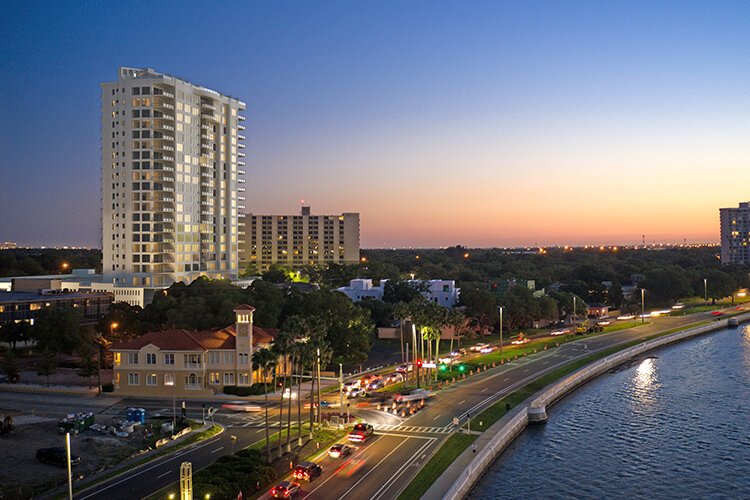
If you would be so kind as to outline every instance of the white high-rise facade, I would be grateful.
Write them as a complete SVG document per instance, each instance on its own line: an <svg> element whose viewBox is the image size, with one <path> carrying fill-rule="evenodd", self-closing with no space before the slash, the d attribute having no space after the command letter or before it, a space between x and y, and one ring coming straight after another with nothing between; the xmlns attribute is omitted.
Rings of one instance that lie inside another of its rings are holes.
<svg viewBox="0 0 750 500"><path fill-rule="evenodd" d="M123 286L165 287L177 281L189 282L202 275L212 278L236 278L238 273L238 211L243 209L244 142L243 127L245 103L217 92L153 70L121 67L117 81L102 83L102 229L103 271L105 280Z"/></svg>

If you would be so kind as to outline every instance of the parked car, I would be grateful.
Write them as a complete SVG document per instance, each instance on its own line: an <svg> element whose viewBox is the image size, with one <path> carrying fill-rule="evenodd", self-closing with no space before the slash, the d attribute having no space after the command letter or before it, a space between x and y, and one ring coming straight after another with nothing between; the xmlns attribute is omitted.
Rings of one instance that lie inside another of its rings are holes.
<svg viewBox="0 0 750 500"><path fill-rule="evenodd" d="M293 473L293 478L300 480L304 480L311 481L322 474L322 468L320 465L310 462L304 462L298 465L297 465Z"/></svg>
<svg viewBox="0 0 750 500"><path fill-rule="evenodd" d="M352 448L345 444L334 444L329 450L329 457L334 458L342 458L350 454L352 450Z"/></svg>
<svg viewBox="0 0 750 500"><path fill-rule="evenodd" d="M272 497L277 498L291 498L302 490L299 483L288 481L282 481L273 488L270 493Z"/></svg>
<svg viewBox="0 0 750 500"><path fill-rule="evenodd" d="M36 458L42 462L63 467L67 466L67 455L65 447L51 447L49 448L39 448L36 453ZM71 465L75 465L79 464L81 460L79 456L71 454Z"/></svg>
<svg viewBox="0 0 750 500"><path fill-rule="evenodd" d="M351 441L360 442L364 442L370 436L374 433L374 427L370 424L363 423L359 423L354 426L352 431L348 435L348 439Z"/></svg>

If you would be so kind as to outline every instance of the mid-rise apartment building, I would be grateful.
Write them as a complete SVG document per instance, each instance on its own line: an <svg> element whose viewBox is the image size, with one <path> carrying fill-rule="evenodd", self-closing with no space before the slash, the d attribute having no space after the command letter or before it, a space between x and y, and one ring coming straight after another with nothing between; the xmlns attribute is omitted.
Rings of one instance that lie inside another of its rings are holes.
<svg viewBox="0 0 750 500"><path fill-rule="evenodd" d="M202 275L214 278L237 278L239 264L238 215L243 206L244 145L243 126L245 102L155 70L121 67L117 81L102 83L102 239L104 280L120 286L165 287L176 281L189 282Z"/></svg>
<svg viewBox="0 0 750 500"><path fill-rule="evenodd" d="M748 247L750 240L750 202L741 202L737 208L720 208L721 260L722 264L750 264L750 250Z"/></svg>
<svg viewBox="0 0 750 500"><path fill-rule="evenodd" d="M358 263L360 247L359 213L344 213L336 215L312 215L309 207L302 207L300 215L268 215L242 214L240 223L242 236L240 266L244 268L251 264L258 270L264 270L274 263L292 267L310 265L345 264Z"/></svg>

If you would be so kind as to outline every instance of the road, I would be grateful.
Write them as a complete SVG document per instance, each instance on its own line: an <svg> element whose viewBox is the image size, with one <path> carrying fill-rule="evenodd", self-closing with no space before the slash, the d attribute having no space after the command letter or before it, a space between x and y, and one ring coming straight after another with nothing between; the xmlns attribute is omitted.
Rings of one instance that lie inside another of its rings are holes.
<svg viewBox="0 0 750 500"><path fill-rule="evenodd" d="M591 337L577 338L553 348L471 377L439 392L422 411L405 419L373 408L353 409L354 414L375 426L377 434L366 442L357 446L354 453L344 459L330 459L324 451L314 460L322 465L324 474L312 482L303 484L301 498L312 499L368 498L377 500L395 498L407 485L432 454L455 429L453 422L454 416L465 422L467 413L474 416L501 398L546 373L603 349L656 333L711 318L710 312L688 316L651 319L652 324ZM221 456L264 439L263 414L232 413L222 409L215 416L216 421L226 427L226 432L193 447L164 457L77 494L76 499L105 499L110 500L142 498L178 481L180 462L191 461L195 472L212 463ZM171 415L171 401L124 399L106 409L104 413L121 414L129 406L144 407L151 414ZM201 405L218 407L222 402L207 400L188 402L188 417L198 420L202 417ZM479 429L479 422L472 421L472 429ZM233 444L230 436L237 436ZM0 408L4 395L0 395Z"/></svg>

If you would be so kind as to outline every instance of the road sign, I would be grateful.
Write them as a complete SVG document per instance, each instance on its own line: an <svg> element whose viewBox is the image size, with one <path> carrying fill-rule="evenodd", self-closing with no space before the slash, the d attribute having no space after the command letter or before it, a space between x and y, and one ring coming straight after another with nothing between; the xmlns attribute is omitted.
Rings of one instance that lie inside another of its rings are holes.
<svg viewBox="0 0 750 500"><path fill-rule="evenodd" d="M436 368L438 364L430 362L426 362L421 365L425 368Z"/></svg>

